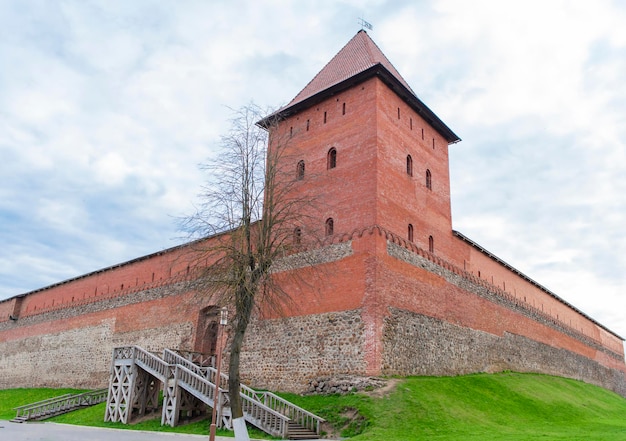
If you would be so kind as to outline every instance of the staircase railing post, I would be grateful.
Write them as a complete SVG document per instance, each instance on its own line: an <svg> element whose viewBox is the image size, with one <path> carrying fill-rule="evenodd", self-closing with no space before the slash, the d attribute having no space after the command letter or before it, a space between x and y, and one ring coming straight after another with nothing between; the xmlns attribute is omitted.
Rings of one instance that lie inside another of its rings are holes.
<svg viewBox="0 0 626 441"><path fill-rule="evenodd" d="M220 313L220 321L218 329L218 339L216 371L215 385L214 402L212 413L212 419L210 427L210 434L209 441L215 441L216 429L217 409L221 402L221 395L219 389L221 371L222 351L222 340L224 332L224 327L227 323L228 311L226 307L222 307ZM220 421L221 419L221 406L220 408Z"/></svg>

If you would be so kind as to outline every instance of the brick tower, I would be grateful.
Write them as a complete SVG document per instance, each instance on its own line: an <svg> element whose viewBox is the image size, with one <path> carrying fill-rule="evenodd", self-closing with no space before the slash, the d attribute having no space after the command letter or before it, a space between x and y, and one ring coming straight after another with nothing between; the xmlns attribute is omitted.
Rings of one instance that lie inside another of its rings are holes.
<svg viewBox="0 0 626 441"><path fill-rule="evenodd" d="M298 164L293 164L294 173L302 182L299 190L321 196L320 227L331 228L334 234L350 232L377 224L403 236L420 246L450 256L451 217L448 160L448 145L460 140L418 97L364 30L360 30L289 104L277 112L284 119L280 125L281 137L291 137L292 158L298 158ZM324 224L332 218L332 227Z"/></svg>
<svg viewBox="0 0 626 441"><path fill-rule="evenodd" d="M460 140L419 98L365 31L360 30L291 102L277 112L280 122L270 139L289 139L289 153L294 179L299 180L294 189L317 199L318 212L313 216L318 225L308 226L346 248L323 277L325 284L311 279L312 291L295 287L298 308L292 313L304 317L333 312L340 316L349 311L359 317L362 329L359 353L354 356L363 362L360 367L350 366L344 370L378 375L381 371L383 321L388 314L386 297L393 291L379 283L387 254L385 234L391 234L422 249L452 258L452 237L448 159L448 145Z"/></svg>

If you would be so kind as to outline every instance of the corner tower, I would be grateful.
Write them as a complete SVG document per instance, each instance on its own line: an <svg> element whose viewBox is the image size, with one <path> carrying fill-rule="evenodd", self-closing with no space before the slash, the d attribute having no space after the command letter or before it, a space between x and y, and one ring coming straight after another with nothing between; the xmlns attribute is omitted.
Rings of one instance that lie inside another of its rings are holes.
<svg viewBox="0 0 626 441"><path fill-rule="evenodd" d="M296 191L314 194L319 202L318 223L313 227L327 234L342 234L377 225L416 243L419 247L437 252L451 258L452 238L448 157L448 145L460 140L417 96L391 63L365 31L361 30L353 37L293 100L274 115L280 117L279 135L290 139L290 157L293 161L294 179L300 180Z"/></svg>

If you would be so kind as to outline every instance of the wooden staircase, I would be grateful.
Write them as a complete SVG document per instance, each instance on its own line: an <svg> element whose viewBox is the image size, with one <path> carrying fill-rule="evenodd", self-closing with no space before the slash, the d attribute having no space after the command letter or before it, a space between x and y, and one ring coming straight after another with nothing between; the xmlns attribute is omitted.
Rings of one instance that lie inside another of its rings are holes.
<svg viewBox="0 0 626 441"><path fill-rule="evenodd" d="M16 411L16 417L9 421L20 423L32 420L43 420L51 417L69 412L80 408L94 405L106 401L108 389L102 389L78 394L67 394L14 408Z"/></svg>
<svg viewBox="0 0 626 441"><path fill-rule="evenodd" d="M220 387L218 391L215 386L217 371L213 366L202 366L174 351L166 349L160 356L149 352L137 346L128 346L114 349L105 415L105 421L128 423L134 415L140 416L158 409L158 393L162 386L163 392L163 399L161 424L173 426L177 425L182 416L192 416L202 411L205 405L212 407L217 406L217 425L232 429L232 421L227 390ZM249 423L271 435L285 439L318 439L321 433L320 428L323 419L269 392L256 391L242 384L240 393L244 418ZM221 374L220 385L228 385L228 375Z"/></svg>

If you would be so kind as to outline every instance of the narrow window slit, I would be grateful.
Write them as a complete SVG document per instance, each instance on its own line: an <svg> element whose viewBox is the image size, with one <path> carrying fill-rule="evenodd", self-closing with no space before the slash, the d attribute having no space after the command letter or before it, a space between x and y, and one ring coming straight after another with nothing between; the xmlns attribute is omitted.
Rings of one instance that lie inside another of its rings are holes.
<svg viewBox="0 0 626 441"><path fill-rule="evenodd" d="M325 232L326 236L330 236L333 235L334 231L334 221L332 218L328 218L325 223Z"/></svg>

